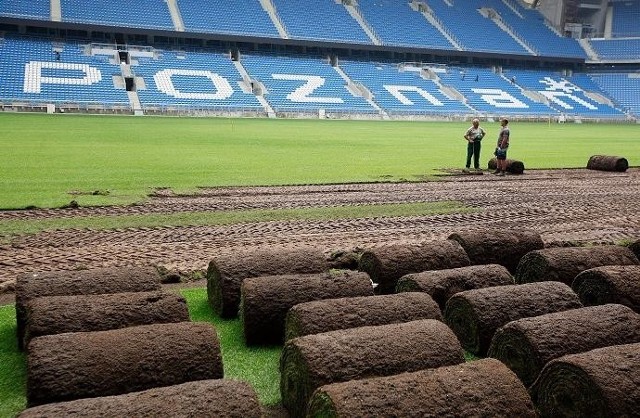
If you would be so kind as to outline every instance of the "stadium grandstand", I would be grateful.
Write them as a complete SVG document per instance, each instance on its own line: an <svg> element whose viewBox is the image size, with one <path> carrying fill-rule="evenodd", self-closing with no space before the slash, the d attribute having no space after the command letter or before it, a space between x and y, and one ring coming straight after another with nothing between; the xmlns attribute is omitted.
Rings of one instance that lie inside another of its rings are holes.
<svg viewBox="0 0 640 418"><path fill-rule="evenodd" d="M443 119L494 118L504 115L525 120L638 122L640 118L640 0L162 0L0 0L0 106L2 111L65 112L273 117L401 119Z"/></svg>

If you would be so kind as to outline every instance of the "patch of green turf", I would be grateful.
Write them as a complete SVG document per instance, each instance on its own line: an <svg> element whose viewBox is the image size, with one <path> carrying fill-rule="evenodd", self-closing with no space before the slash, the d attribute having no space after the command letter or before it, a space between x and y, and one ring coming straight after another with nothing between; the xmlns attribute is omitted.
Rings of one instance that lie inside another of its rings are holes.
<svg viewBox="0 0 640 418"><path fill-rule="evenodd" d="M434 122L195 118L18 114L0 114L0 146L3 150L0 157L0 209L28 207L60 207L75 199L80 205L123 204L142 201L155 188L168 187L178 191L188 191L203 186L305 184L385 181L413 181L428 178L443 168L462 167L466 156L466 143L462 138L468 123ZM525 162L525 168L585 167L589 157L595 154L620 155L629 158L637 155L636 126L604 124L556 124L511 122L510 126L512 135L509 157ZM498 123L483 123L488 135L483 141L482 161L489 161L499 129ZM639 164L631 158L630 165Z"/></svg>
<svg viewBox="0 0 640 418"><path fill-rule="evenodd" d="M215 315L208 304L206 289L185 289L180 292L187 299L191 320L195 322L208 322L214 324L220 341L223 356L224 374L225 378L232 378L249 382L256 391L262 403L266 405L274 405L280 402L279 381L280 383L279 362L282 346L256 347L247 347L244 342L242 324L239 319L229 320L221 319Z"/></svg>
<svg viewBox="0 0 640 418"><path fill-rule="evenodd" d="M57 218L0 220L0 237L6 240L12 236L37 233L49 230L57 230L91 228L95 230L106 229L175 226L229 225L241 223L292 220L314 220L347 219L376 217L424 216L438 214L470 212L476 210L465 206L458 202L444 201L442 202L427 202L403 204L383 204L292 209L220 211L192 212L161 214L127 215Z"/></svg>
<svg viewBox="0 0 640 418"><path fill-rule="evenodd" d="M0 417L14 417L26 407L26 356L18 350L16 335L16 322L15 309L13 305L7 306L0 306Z"/></svg>

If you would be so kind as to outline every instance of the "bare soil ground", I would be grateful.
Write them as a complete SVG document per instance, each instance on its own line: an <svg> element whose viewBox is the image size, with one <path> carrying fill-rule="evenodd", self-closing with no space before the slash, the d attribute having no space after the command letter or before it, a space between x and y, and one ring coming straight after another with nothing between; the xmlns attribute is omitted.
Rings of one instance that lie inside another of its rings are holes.
<svg viewBox="0 0 640 418"><path fill-rule="evenodd" d="M38 219L66 217L254 209L302 208L387 203L427 202L455 200L480 210L473 213L407 217L349 219L325 221L272 221L219 226L136 228L100 231L87 229L52 231L20 237L0 247L0 303L12 301L13 282L18 275L29 272L154 264L185 275L197 271L205 271L209 260L220 255L242 254L260 247L314 246L329 250L368 248L399 242L443 239L453 232L474 228L531 229L540 233L546 246L613 243L640 239L640 168L634 167L623 173L579 169L565 170L528 170L522 175L494 176L490 174L445 176L439 181L408 183L383 183L266 187L233 187L201 189L197 195L179 196L166 189L158 190L148 202L133 206L11 211L0 212L0 219Z"/></svg>

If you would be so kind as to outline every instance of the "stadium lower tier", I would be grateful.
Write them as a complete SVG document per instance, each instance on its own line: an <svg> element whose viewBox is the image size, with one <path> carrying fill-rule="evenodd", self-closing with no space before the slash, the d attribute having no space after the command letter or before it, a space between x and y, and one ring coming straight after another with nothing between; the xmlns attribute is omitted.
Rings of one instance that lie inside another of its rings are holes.
<svg viewBox="0 0 640 418"><path fill-rule="evenodd" d="M344 114L386 118L426 115L453 117L466 115L611 119L627 120L637 117L637 103L617 102L613 83L600 87L601 77L585 74L568 75L548 70L503 70L496 73L492 68L449 66L409 63L384 63L338 59L334 62L319 57L242 54L234 59L229 53L206 51L175 51L141 48L124 51L102 45L53 42L47 39L9 37L0 42L0 100L4 106L26 108L50 104L59 109L83 109L89 107L155 113L167 110L190 112L195 111L246 112L261 115L295 114L332 115Z"/></svg>

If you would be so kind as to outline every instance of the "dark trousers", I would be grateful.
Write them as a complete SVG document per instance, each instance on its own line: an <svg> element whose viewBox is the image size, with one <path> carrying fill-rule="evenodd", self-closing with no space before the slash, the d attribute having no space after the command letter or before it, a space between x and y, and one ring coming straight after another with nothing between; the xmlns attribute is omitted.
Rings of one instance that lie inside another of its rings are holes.
<svg viewBox="0 0 640 418"><path fill-rule="evenodd" d="M467 153L466 168L470 168L472 155L474 162L474 168L478 169L480 165L479 162L481 146L481 141L476 141L468 143Z"/></svg>

